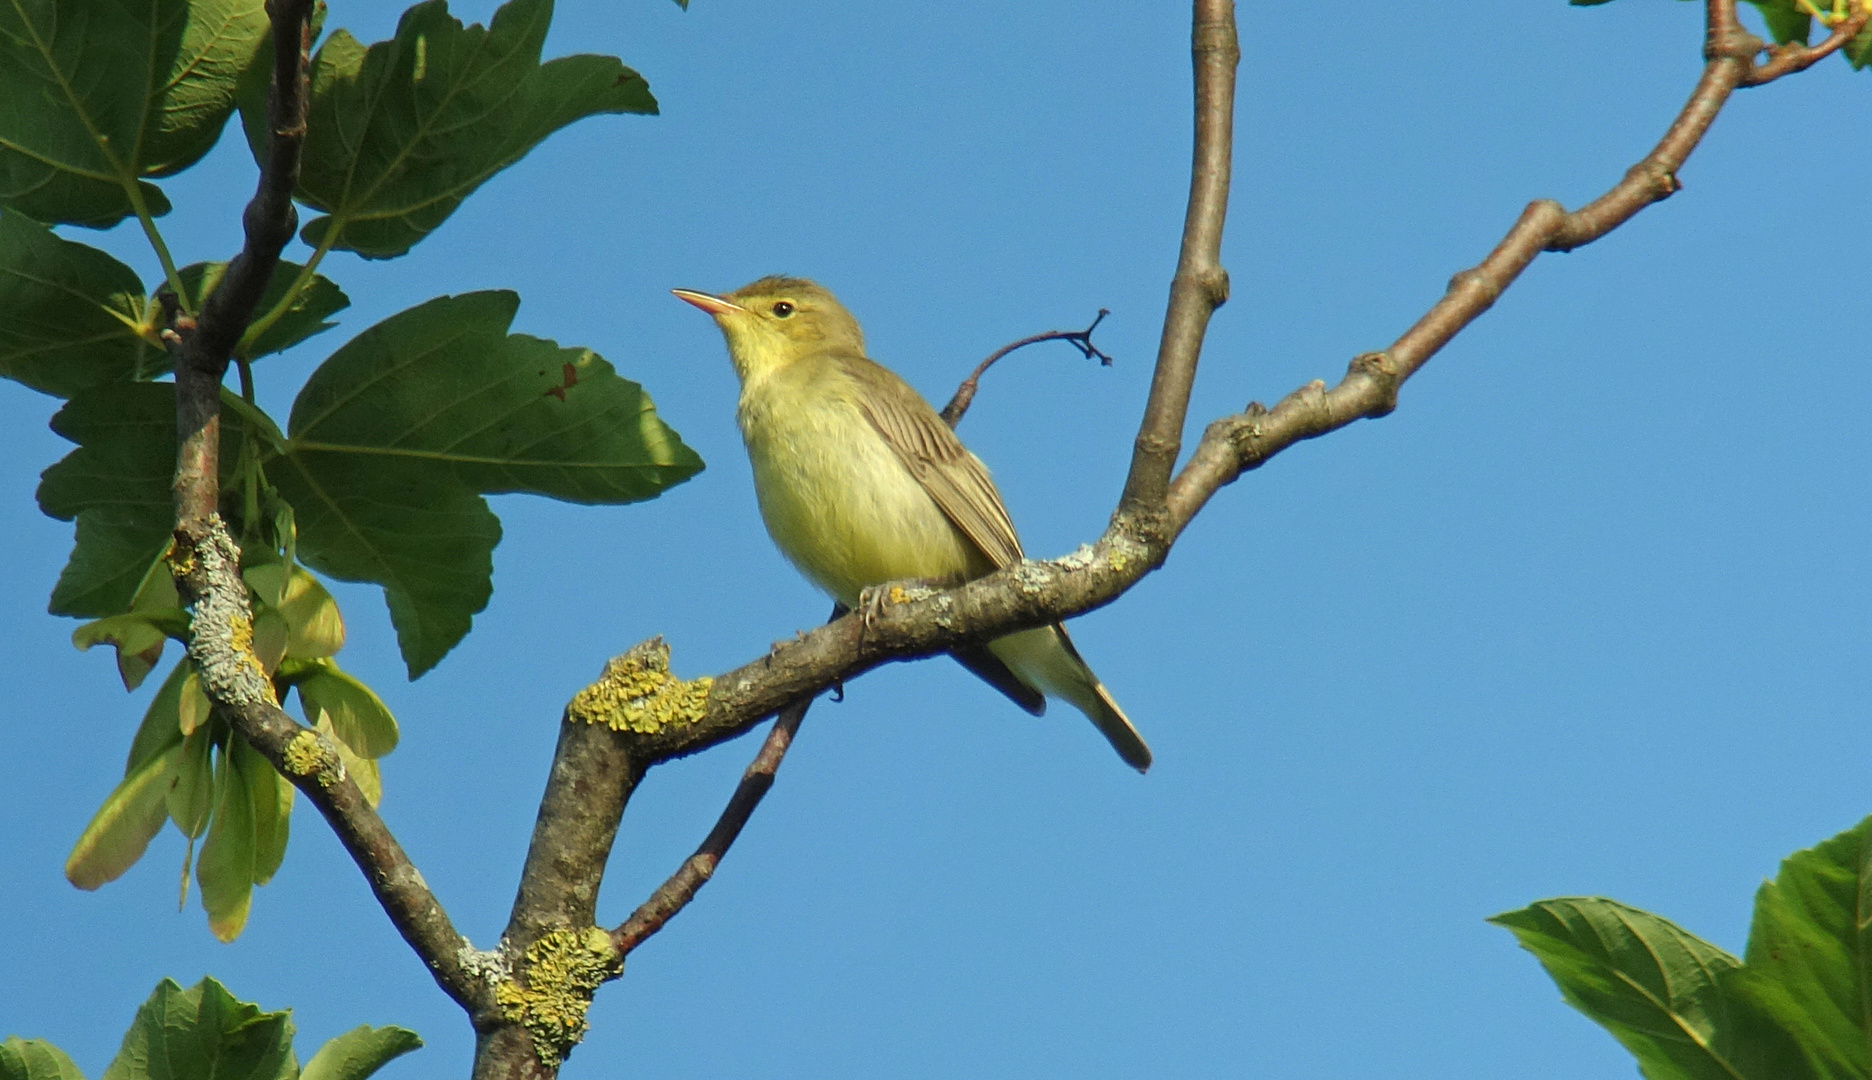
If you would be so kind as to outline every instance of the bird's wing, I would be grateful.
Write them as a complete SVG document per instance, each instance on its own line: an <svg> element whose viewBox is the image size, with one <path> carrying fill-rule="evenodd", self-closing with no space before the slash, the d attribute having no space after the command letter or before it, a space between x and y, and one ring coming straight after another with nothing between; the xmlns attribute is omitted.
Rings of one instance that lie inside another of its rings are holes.
<svg viewBox="0 0 1872 1080"><path fill-rule="evenodd" d="M920 395L890 371L862 357L851 357L846 367L864 391L857 395L860 410L948 518L998 568L1018 563L1024 556L1015 528L985 467L964 446L948 426Z"/></svg>

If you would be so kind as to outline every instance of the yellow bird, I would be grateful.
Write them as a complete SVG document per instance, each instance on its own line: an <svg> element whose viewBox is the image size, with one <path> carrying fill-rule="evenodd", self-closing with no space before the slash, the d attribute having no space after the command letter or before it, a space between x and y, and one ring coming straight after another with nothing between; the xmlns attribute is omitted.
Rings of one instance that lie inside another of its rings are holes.
<svg viewBox="0 0 1872 1080"><path fill-rule="evenodd" d="M710 314L721 329L741 385L737 417L750 458L761 514L776 545L810 581L847 608L860 609L872 588L899 580L957 584L1019 562L1024 556L1015 529L987 470L919 394L889 370L867 358L860 326L829 291L809 280L768 276L724 296L677 288L674 295ZM962 664L1026 710L1039 716L1049 695L1064 699L1087 715L1125 761L1142 772L1153 759L1140 735L1073 646L1063 626L1057 624L1011 634L953 653Z"/></svg>

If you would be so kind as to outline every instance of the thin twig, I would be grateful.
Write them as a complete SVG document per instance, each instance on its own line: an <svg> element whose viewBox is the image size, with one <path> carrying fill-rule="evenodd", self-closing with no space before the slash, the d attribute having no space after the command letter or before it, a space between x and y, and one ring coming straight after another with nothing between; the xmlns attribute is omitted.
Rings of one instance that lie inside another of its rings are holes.
<svg viewBox="0 0 1872 1080"><path fill-rule="evenodd" d="M1258 405L1210 424L1199 445L1166 493L1162 531L1134 529L1122 510L1098 541L1061 560L1031 561L948 590L919 594L876 615L862 636L850 617L820 628L753 662L716 677L705 715L681 731L663 735L644 750L658 758L688 755L747 731L786 704L887 662L940 653L962 644L1081 614L1117 599L1153 569L1182 531L1218 489L1294 444L1368 417L1383 416L1395 407L1397 388L1455 335L1481 314L1541 251L1573 249L1607 234L1644 208L1679 190L1676 174L1731 92L1746 81L1763 44L1741 30L1734 16L1735 0L1708 0L1707 65L1689 101L1653 151L1601 198L1571 214L1552 201L1535 201L1481 266L1454 276L1448 292L1386 352L1360 355L1337 387L1316 381L1292 393L1270 410Z"/></svg>
<svg viewBox="0 0 1872 1080"><path fill-rule="evenodd" d="M627 954L663 927L669 919L685 907L712 876L720 862L771 787L777 771L812 701L808 698L781 710L754 760L750 763L725 809L697 851L612 933L612 940L620 954Z"/></svg>
<svg viewBox="0 0 1872 1080"><path fill-rule="evenodd" d="M275 51L268 110L270 140L255 194L242 216L246 242L197 319L175 318L163 335L175 358L178 447L174 486L178 525L169 559L180 588L195 610L189 653L217 710L319 809L362 871L383 908L447 994L476 1016L492 1004L484 985L463 966L468 944L453 926L393 836L344 769L333 747L319 734L296 723L279 708L270 682L251 648L252 610L240 574L239 551L219 515L220 385L237 342L297 225L297 213L292 203L305 131L313 0L273 0L269 5Z"/></svg>
<svg viewBox="0 0 1872 1080"><path fill-rule="evenodd" d="M1001 348L982 361L960 385L951 399L940 412L941 418L952 428L956 427L969 408L978 390L979 380L988 369L1003 357L1023 347L1049 341L1060 340L1070 342L1087 359L1097 358L1103 366L1110 366L1114 359L1091 343L1091 336L1103 319L1111 313L1102 307L1093 321L1086 329L1079 331L1050 331L1023 338Z"/></svg>
<svg viewBox="0 0 1872 1080"><path fill-rule="evenodd" d="M1828 37L1816 45L1791 42L1769 48L1769 59L1754 66L1741 85L1747 87L1763 85L1783 76L1804 70L1842 48L1865 29L1872 17L1872 0L1857 0L1853 13L1833 25Z"/></svg>
<svg viewBox="0 0 1872 1080"><path fill-rule="evenodd" d="M1254 403L1243 413L1210 423L1197 449L1169 489L1169 525L1180 532L1219 488L1297 442L1316 437L1363 418L1384 416L1395 407L1398 387L1491 305L1542 251L1569 251L1599 239L1647 207L1681 190L1678 172L1734 90L1754 77L1753 59L1763 50L1763 42L1741 29L1733 0L1706 0L1705 69L1689 99L1655 148L1606 193L1572 214L1551 199L1532 202L1504 238L1479 266L1453 276L1446 294L1385 352L1364 354L1353 361L1344 379L1330 390L1318 380L1291 393L1271 410Z"/></svg>

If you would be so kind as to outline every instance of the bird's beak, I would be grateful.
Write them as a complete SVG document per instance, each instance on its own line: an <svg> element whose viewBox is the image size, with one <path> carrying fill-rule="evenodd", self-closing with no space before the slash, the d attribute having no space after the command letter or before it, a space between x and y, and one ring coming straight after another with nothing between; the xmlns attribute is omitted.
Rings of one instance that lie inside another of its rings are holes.
<svg viewBox="0 0 1872 1080"><path fill-rule="evenodd" d="M715 317L719 317L730 312L745 312L746 309L724 298L703 292L678 288L670 290L673 295Z"/></svg>

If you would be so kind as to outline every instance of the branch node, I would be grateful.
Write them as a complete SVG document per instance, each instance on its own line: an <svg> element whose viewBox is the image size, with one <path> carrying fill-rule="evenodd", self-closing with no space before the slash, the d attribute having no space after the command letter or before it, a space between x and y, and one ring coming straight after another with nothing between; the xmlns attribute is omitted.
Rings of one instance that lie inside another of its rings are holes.
<svg viewBox="0 0 1872 1080"><path fill-rule="evenodd" d="M1474 286L1484 294L1483 304L1485 307L1490 306L1498 299L1503 290L1502 284L1480 267L1474 267L1457 272L1449 280L1446 291L1453 294L1466 286Z"/></svg>
<svg viewBox="0 0 1872 1080"><path fill-rule="evenodd" d="M1222 307L1229 299L1231 285L1229 275L1225 269L1219 266L1210 266L1198 272L1198 284L1213 309Z"/></svg>
<svg viewBox="0 0 1872 1080"><path fill-rule="evenodd" d="M565 710L568 719L603 725L622 733L654 735L673 727L692 725L703 716L713 679L707 676L685 681L675 677L669 671L670 648L659 635L643 642L610 661L599 679L576 694Z"/></svg>
<svg viewBox="0 0 1872 1080"><path fill-rule="evenodd" d="M1705 60L1711 62L1723 59L1730 59L1750 63L1768 47L1763 40L1735 24L1724 26L1712 25L1706 38L1703 54Z"/></svg>
<svg viewBox="0 0 1872 1080"><path fill-rule="evenodd" d="M622 974L623 957L613 944L609 934L593 926L580 932L562 928L547 933L524 951L518 976L496 982L493 994L504 1018L525 1028L532 1037L536 1057L549 1068L556 1068L582 1039L588 1029L587 1010L599 985Z"/></svg>
<svg viewBox="0 0 1872 1080"><path fill-rule="evenodd" d="M1389 414L1396 408L1399 388L1402 382L1402 376L1389 352L1369 352L1353 358L1348 368L1348 376L1362 375L1377 388L1378 402L1365 414L1372 418L1378 418Z"/></svg>

